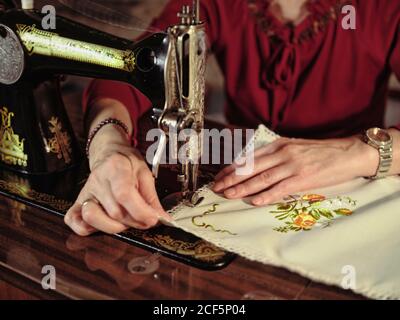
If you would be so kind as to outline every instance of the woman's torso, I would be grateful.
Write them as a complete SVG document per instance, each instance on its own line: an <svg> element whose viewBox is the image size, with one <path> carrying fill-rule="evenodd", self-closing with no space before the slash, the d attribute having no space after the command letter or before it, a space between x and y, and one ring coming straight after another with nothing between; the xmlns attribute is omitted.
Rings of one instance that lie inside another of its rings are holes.
<svg viewBox="0 0 400 320"><path fill-rule="evenodd" d="M320 137L343 136L356 133L373 126L382 126L385 106L387 83L391 70L388 61L392 48L391 38L395 38L396 22L380 23L386 19L380 15L391 8L387 0L374 1L321 0L309 2L308 7L310 14L298 25L294 27L285 26L268 11L268 1L248 0L235 0L230 2L230 6L223 5L224 0L217 0L221 11L226 10L227 23L222 15L219 30L221 38L216 51L216 56L225 76L227 97L226 114L230 122L240 125L255 126L261 122L283 135L302 137ZM348 17L340 11L345 4L353 5L355 9L356 29L345 30L342 25L343 18ZM385 34L380 34L378 30L386 30Z"/></svg>

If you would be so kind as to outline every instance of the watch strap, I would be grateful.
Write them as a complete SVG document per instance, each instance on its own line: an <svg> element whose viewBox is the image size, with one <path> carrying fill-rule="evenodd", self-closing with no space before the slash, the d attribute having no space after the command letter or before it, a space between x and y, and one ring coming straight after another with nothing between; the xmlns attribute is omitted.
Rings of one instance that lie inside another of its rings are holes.
<svg viewBox="0 0 400 320"><path fill-rule="evenodd" d="M377 179L386 177L391 167L391 166L393 159L393 150L391 145L386 145L388 146L379 147L378 152L379 150L380 160L379 165L376 176L373 178Z"/></svg>
<svg viewBox="0 0 400 320"><path fill-rule="evenodd" d="M379 179L384 178L387 176L392 164L393 158L393 148L392 144L388 144L386 145L380 146L376 144L372 141L365 135L365 142L372 147L376 149L379 153L379 165L376 173L375 176L369 177L372 179Z"/></svg>

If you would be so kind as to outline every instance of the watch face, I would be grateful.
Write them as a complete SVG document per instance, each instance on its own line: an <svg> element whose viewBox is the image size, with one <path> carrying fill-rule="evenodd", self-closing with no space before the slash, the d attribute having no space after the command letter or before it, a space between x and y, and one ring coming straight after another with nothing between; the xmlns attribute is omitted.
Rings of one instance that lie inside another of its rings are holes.
<svg viewBox="0 0 400 320"><path fill-rule="evenodd" d="M392 138L388 132L382 129L378 128L372 128L367 131L367 137L373 142L379 145L383 145L391 142L392 140Z"/></svg>

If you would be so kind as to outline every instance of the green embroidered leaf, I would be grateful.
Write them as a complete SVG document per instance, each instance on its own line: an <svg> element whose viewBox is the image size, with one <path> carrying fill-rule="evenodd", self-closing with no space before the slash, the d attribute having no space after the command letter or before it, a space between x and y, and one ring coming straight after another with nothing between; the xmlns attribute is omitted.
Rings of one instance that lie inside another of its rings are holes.
<svg viewBox="0 0 400 320"><path fill-rule="evenodd" d="M283 227L279 227L273 228L273 230L279 232L284 233L288 233L290 230L290 228L285 226Z"/></svg>
<svg viewBox="0 0 400 320"><path fill-rule="evenodd" d="M282 212L284 213L280 212L277 216L277 217L281 217L289 214L287 213L289 212Z"/></svg>
<svg viewBox="0 0 400 320"><path fill-rule="evenodd" d="M334 211L337 215L339 215L348 216L352 214L353 212L349 209L345 208L341 208Z"/></svg>
<svg viewBox="0 0 400 320"><path fill-rule="evenodd" d="M289 204L283 203L281 203L277 205L277 210L284 211L291 209L291 205Z"/></svg>
<svg viewBox="0 0 400 320"><path fill-rule="evenodd" d="M321 201L316 202L312 203L309 205L314 208L317 207L319 207L321 205Z"/></svg>
<svg viewBox="0 0 400 320"><path fill-rule="evenodd" d="M318 213L328 219L333 219L334 217L330 210L322 208L318 209L317 208Z"/></svg>
<svg viewBox="0 0 400 320"><path fill-rule="evenodd" d="M292 213L291 215L290 213L290 217L293 221L296 217L297 219L297 216L300 214L296 213Z"/></svg>
<svg viewBox="0 0 400 320"><path fill-rule="evenodd" d="M269 211L269 213L274 214L282 214L282 211Z"/></svg>
<svg viewBox="0 0 400 320"><path fill-rule="evenodd" d="M310 215L316 220L319 220L321 216L318 211L318 210L313 209L313 210L310 211Z"/></svg>

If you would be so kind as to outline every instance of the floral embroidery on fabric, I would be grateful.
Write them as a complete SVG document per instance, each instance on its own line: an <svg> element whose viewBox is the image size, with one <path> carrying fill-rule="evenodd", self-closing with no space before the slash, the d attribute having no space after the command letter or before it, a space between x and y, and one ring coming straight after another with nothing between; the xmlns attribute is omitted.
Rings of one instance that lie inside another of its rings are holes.
<svg viewBox="0 0 400 320"><path fill-rule="evenodd" d="M218 233L226 233L232 235L238 235L227 230L220 229L216 229L213 225L208 224L204 222L198 222L198 219L203 218L212 213L216 212L216 211L218 204L213 204L211 209L210 209L199 215L192 217L192 224L197 227L208 229L210 229L215 232Z"/></svg>
<svg viewBox="0 0 400 320"><path fill-rule="evenodd" d="M301 196L297 195L286 197L285 201L280 203L275 204L275 210L270 211L279 221L284 221L284 225L273 229L278 232L287 233L289 232L308 231L317 226L324 228L329 227L337 216L349 216L353 214L353 208L356 208L357 202L349 197L345 197L339 196L335 198L329 199L322 195L314 194L309 194Z"/></svg>

